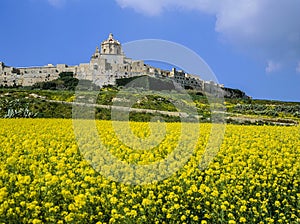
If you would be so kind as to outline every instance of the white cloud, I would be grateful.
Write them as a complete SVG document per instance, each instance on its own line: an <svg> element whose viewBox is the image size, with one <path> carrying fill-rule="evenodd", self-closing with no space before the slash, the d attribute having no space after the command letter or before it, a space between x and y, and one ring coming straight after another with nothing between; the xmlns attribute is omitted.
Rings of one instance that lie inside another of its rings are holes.
<svg viewBox="0 0 300 224"><path fill-rule="evenodd" d="M215 12L219 5L220 5L218 1L210 0L188 0L184 1L180 0L129 0L116 0L119 5L123 8L129 7L132 8L138 12L144 13L144 14L148 15L153 16L157 15L161 13L165 10L171 8L186 10L192 10L194 9L199 10L210 13Z"/></svg>
<svg viewBox="0 0 300 224"><path fill-rule="evenodd" d="M268 73L276 72L277 71L281 69L282 67L282 65L280 63L272 61L273 60L269 60L267 64L266 71Z"/></svg>
<svg viewBox="0 0 300 224"><path fill-rule="evenodd" d="M157 15L161 13L163 9L163 1L155 0L148 1L134 0L117 0L118 4L123 8L130 7L134 8L136 11L140 11L147 14L148 15Z"/></svg>
<svg viewBox="0 0 300 224"><path fill-rule="evenodd" d="M296 72L300 73L300 62L299 60L297 67L296 68Z"/></svg>
<svg viewBox="0 0 300 224"><path fill-rule="evenodd" d="M119 5L124 8L129 7L147 15L153 16L161 14L165 10L191 10L200 12L210 14L216 17L215 30L220 33L223 39L240 49L263 60L270 59L273 61L279 61L283 65L288 62L300 58L300 0L221 0L153 0L116 0Z"/></svg>

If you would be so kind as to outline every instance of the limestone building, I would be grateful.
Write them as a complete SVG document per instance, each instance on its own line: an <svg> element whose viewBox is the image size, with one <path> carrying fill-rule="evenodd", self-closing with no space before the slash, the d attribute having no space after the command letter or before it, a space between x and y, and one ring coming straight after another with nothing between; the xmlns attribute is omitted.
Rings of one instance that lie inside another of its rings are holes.
<svg viewBox="0 0 300 224"><path fill-rule="evenodd" d="M97 46L93 55L92 55L89 63L83 63L75 66L71 66L64 64L59 64L55 66L51 64L44 66L34 67L16 68L7 66L2 62L0 62L0 86L12 87L13 86L31 86L36 83L56 80L61 72L73 72L75 77L79 79L85 79L94 81L97 85L102 86L110 84L114 85L116 83L116 79L123 78L146 75L151 76L162 76L170 78L184 87L200 90L207 90L216 86L221 86L215 83L204 81L195 76L185 73L184 71L173 69L169 71L164 70L147 65L141 60L134 60L127 58L122 49L121 43L114 38L113 34L109 34L108 38L101 43L100 48Z"/></svg>

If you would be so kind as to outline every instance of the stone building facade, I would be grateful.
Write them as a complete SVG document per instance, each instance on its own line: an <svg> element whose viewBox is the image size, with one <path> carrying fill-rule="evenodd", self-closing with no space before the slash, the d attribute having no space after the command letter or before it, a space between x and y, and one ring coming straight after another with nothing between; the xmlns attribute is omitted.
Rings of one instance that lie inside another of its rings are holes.
<svg viewBox="0 0 300 224"><path fill-rule="evenodd" d="M39 82L45 82L54 80L58 78L61 72L73 72L76 78L81 79L92 80L96 84L100 86L109 85L109 84L114 85L119 78L126 78L145 75L152 76L161 76L170 78L184 87L198 90L209 91L216 87L223 87L215 83L202 80L195 76L188 74L181 70L172 69L172 71L167 71L147 65L141 60L134 60L126 57L122 49L121 43L114 38L113 34L109 34L108 38L101 43L100 48L97 46L95 51L91 58L89 63L83 63L75 66L71 66L64 64L59 64L55 66L51 64L44 66L34 67L16 68L7 66L2 62L0 62L0 86L12 87L15 86L31 86Z"/></svg>

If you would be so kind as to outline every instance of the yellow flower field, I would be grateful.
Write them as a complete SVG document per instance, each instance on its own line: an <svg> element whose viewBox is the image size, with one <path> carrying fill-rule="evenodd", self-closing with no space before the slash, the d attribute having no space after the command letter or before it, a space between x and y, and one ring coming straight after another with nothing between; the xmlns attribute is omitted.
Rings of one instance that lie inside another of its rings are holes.
<svg viewBox="0 0 300 224"><path fill-rule="evenodd" d="M298 127L247 126L227 125L224 139L219 152L207 169L199 169L200 161L210 134L211 124L201 124L199 137L196 148L192 156L184 166L170 177L152 184L140 185L131 185L109 179L98 173L92 165L102 158L87 151L82 155L79 150L73 129L72 120L54 119L0 119L0 223L203 223L300 223L300 179L300 131ZM164 131L166 135L161 144L148 150L133 149L123 145L117 138L109 121L97 121L99 137L107 147L108 151L118 159L128 163L141 165L154 163L167 157L178 144L179 123L167 123ZM132 133L140 138L147 138L150 130L147 123L131 123ZM87 136L86 144L94 145ZM173 167L162 167L162 172Z"/></svg>

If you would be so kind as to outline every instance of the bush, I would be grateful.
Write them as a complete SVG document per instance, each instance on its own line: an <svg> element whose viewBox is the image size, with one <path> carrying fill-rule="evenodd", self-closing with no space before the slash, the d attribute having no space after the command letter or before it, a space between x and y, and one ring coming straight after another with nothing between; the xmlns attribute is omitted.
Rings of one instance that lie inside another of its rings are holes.
<svg viewBox="0 0 300 224"><path fill-rule="evenodd" d="M0 114L3 114L3 118L33 118L37 116L37 113L32 112L29 108L29 104L23 102L18 99L10 100L5 99L5 100L0 101L0 110L2 113Z"/></svg>

